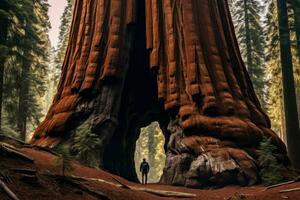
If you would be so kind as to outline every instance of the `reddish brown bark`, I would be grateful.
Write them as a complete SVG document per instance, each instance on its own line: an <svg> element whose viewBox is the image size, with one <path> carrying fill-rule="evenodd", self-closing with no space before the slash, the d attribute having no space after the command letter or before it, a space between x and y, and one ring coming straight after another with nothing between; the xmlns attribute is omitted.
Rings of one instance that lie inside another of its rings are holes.
<svg viewBox="0 0 300 200"><path fill-rule="evenodd" d="M270 120L263 111L256 96L239 51L226 0L162 0L147 0L143 1L131 0L112 0L108 1L96 0L76 0L69 44L62 70L62 75L56 96L45 120L37 129L31 143L44 146L53 146L70 141L79 125L85 121L91 123L91 130L99 135L103 142L99 163L105 168L130 179L135 178L133 159L134 148L140 127L154 120L159 121L168 142L166 146L167 156L166 166L161 182L165 183L198 187L205 185L230 183L251 184L257 182L257 155L256 150L263 135L273 138L273 142L278 148L279 160L287 164L286 150L284 144L270 128Z"/></svg>

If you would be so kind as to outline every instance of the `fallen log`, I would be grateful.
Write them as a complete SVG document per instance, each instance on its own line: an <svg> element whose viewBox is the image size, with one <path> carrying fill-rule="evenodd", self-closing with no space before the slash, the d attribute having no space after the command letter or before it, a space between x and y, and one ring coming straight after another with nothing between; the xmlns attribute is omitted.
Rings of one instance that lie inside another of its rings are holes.
<svg viewBox="0 0 300 200"><path fill-rule="evenodd" d="M28 144L24 144L23 147L36 149L39 150L49 153L56 156L60 156L61 155L55 152L49 148L44 147L35 145Z"/></svg>
<svg viewBox="0 0 300 200"><path fill-rule="evenodd" d="M110 200L110 198L105 194L101 191L97 190L96 190L90 187L85 184L83 184L75 180L73 180L69 178L65 178L64 180L65 182L70 184L71 185L76 187L95 196L96 196L102 200Z"/></svg>
<svg viewBox="0 0 300 200"><path fill-rule="evenodd" d="M18 149L11 145L6 143L0 142L0 153L2 150L2 152L12 155L21 159L25 161L33 163L34 161L34 159L29 156L26 155L18 151Z"/></svg>
<svg viewBox="0 0 300 200"><path fill-rule="evenodd" d="M15 200L19 200L19 199L16 195L16 194L12 192L8 186L2 181L0 179L0 185L3 190L11 199Z"/></svg>
<svg viewBox="0 0 300 200"><path fill-rule="evenodd" d="M0 135L0 139L1 141L5 140L3 141L8 140L9 140L9 142L19 143L17 144L21 145L26 145L27 143L16 138L13 138L13 137L1 134Z"/></svg>
<svg viewBox="0 0 300 200"><path fill-rule="evenodd" d="M44 147L30 144L27 143L18 139L8 136L0 134L0 141L3 141L8 140L9 143L16 143L19 144L17 145L21 147L32 148L36 148L36 149L44 151L50 153L54 155L59 156L59 154L53 151L49 148ZM9 145L13 146L11 144Z"/></svg>
<svg viewBox="0 0 300 200"><path fill-rule="evenodd" d="M196 197L196 194L187 193L171 191L159 190L147 188L131 186L125 184L113 177L112 178L119 183L120 184L118 184L101 179L93 178L80 177L76 176L71 176L71 178L79 180L90 181L94 181L108 184L116 187L130 189L130 190L139 191L150 193L160 196L167 197L187 198L191 198Z"/></svg>
<svg viewBox="0 0 300 200"><path fill-rule="evenodd" d="M131 186L125 184L121 182L115 178L113 176L113 179L117 181L119 183L125 188L137 191L147 192L152 194L164 197L169 197L186 198L191 198L196 197L196 194L187 193L171 191L163 190L159 190L147 188Z"/></svg>
<svg viewBox="0 0 300 200"><path fill-rule="evenodd" d="M279 191L279 193L285 193L289 192L300 191L300 187L296 188L295 188L283 190Z"/></svg>

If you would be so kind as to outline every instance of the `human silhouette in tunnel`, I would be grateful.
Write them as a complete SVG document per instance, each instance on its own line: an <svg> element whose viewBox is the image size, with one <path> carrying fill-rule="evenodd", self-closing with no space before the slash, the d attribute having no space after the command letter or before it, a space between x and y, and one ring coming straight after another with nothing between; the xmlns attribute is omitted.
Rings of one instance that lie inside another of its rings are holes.
<svg viewBox="0 0 300 200"><path fill-rule="evenodd" d="M142 174L142 184L147 184L147 179L148 173L150 169L149 165L145 158L143 158L143 160L140 166L140 171Z"/></svg>

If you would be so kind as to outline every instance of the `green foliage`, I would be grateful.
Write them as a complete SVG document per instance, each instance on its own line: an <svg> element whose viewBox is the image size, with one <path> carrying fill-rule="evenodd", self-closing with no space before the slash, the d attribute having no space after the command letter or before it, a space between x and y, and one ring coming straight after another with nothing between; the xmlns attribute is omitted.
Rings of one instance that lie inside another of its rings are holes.
<svg viewBox="0 0 300 200"><path fill-rule="evenodd" d="M78 128L75 135L73 149L76 154L76 159L80 161L83 164L87 165L91 167L99 167L99 161L100 157L99 152L100 154L101 141L98 135L94 133L91 132L89 123L87 122L85 123L84 123L79 127Z"/></svg>
<svg viewBox="0 0 300 200"><path fill-rule="evenodd" d="M265 20L265 32L267 44L265 51L266 59L266 71L268 75L267 80L267 94L268 98L267 103L267 110L271 120L273 129L284 139L284 111L283 107L282 84L282 77L280 59L279 35L277 11L277 5L276 0L271 0L264 3L268 5ZM295 31L291 28L292 52L293 56L294 74L295 79L297 96L298 100L300 95L300 64L296 58L296 42ZM292 28L293 21L293 17L292 12L290 7L289 10L289 20Z"/></svg>
<svg viewBox="0 0 300 200"><path fill-rule="evenodd" d="M49 6L46 0L38 0L34 1L30 0L2 0L0 7L0 12L5 22L7 29L6 33L0 31L0 34L5 34L5 43L0 45L7 50L4 62L3 88L2 92L3 96L3 102L0 102L3 106L3 111L8 123L18 125L11 127L16 131L20 132L24 139L28 130L32 130L39 122L41 117L43 116L41 103L41 99L44 95L46 90L47 84L48 61L50 44L48 36L50 25L48 15Z"/></svg>
<svg viewBox="0 0 300 200"><path fill-rule="evenodd" d="M260 144L260 146L258 152L259 156L258 160L260 168L260 174L262 181L263 184L268 185L276 184L282 182L283 178L281 174L281 171L283 167L281 164L279 164L275 156L274 152L278 148L271 143L271 138L266 138L268 137L264 136Z"/></svg>
<svg viewBox="0 0 300 200"><path fill-rule="evenodd" d="M268 74L268 88L267 92L268 96L267 106L267 110L272 122L273 129L278 133L282 133L282 124L283 120L282 115L283 110L282 89L282 77L280 65L280 59L279 38L277 12L276 2L277 1L273 0L269 2L267 11L266 16L265 24L266 26L265 30L267 42L266 51L266 70Z"/></svg>
<svg viewBox="0 0 300 200"><path fill-rule="evenodd" d="M263 14L264 8L266 4L262 4L260 0L237 0L233 1L229 1L229 3L233 17L233 20L236 31L236 35L238 40L241 51L242 56L253 84L254 88L259 99L264 108L266 104L265 84L266 82L265 61L264 51L265 47L265 38L263 32Z"/></svg>
<svg viewBox="0 0 300 200"><path fill-rule="evenodd" d="M15 130L10 127L6 125L2 125L0 129L0 134L1 134L5 136L13 137L14 138L19 139L20 137L19 133L15 131Z"/></svg>
<svg viewBox="0 0 300 200"><path fill-rule="evenodd" d="M66 6L62 15L60 19L61 20L59 29L60 29L59 35L58 39L59 39L57 48L55 53L53 67L53 73L52 82L53 80L55 87L58 83L58 81L60 77L61 71L61 67L63 63L65 54L67 47L69 39L69 35L71 23L72 15L72 11L74 0L67 0L67 6Z"/></svg>
<svg viewBox="0 0 300 200"><path fill-rule="evenodd" d="M55 163L54 164L62 167L62 175L64 178L67 170L69 172L73 170L72 163L73 157L70 153L69 149L67 147L59 146L52 149L53 151L60 155L55 159Z"/></svg>

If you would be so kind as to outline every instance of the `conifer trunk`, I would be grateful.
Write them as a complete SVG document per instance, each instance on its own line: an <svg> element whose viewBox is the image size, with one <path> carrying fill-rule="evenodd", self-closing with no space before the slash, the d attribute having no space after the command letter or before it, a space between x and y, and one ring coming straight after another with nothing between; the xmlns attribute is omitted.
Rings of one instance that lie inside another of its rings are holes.
<svg viewBox="0 0 300 200"><path fill-rule="evenodd" d="M253 78L253 68L252 53L251 36L250 28L249 17L248 3L247 0L244 0L244 6L245 26L245 30L246 40L245 42L246 46L246 50L247 66L248 72L251 78Z"/></svg>
<svg viewBox="0 0 300 200"><path fill-rule="evenodd" d="M0 28L1 26L0 33L0 45L2 50L0 57L0 128L1 130L2 122L2 114L3 96L3 86L4 76L4 72L6 57L6 50L7 40L8 26L8 22L7 18L3 17L4 18L0 18ZM6 6L4 2L1 8L5 11L7 11L7 4Z"/></svg>
<svg viewBox="0 0 300 200"><path fill-rule="evenodd" d="M294 13L294 23L296 34L297 51L298 58L298 62L300 62L300 0L292 0L293 9Z"/></svg>
<svg viewBox="0 0 300 200"><path fill-rule="evenodd" d="M18 128L20 132L21 140L24 141L26 140L27 125L28 107L28 103L29 83L29 74L30 66L27 60L26 59L23 63L21 72L19 92L19 96L18 115Z"/></svg>
<svg viewBox="0 0 300 200"><path fill-rule="evenodd" d="M285 115L285 120L287 141L288 151L290 157L293 165L298 169L300 169L300 159L299 155L300 139L299 125L296 99L294 78L293 71L293 67L291 49L290 33L289 29L288 20L287 6L286 1L277 0L278 14L279 29L280 41L280 49L281 61L283 84L284 107Z"/></svg>
<svg viewBox="0 0 300 200"><path fill-rule="evenodd" d="M298 93L296 89L296 97L297 109L298 115L299 127L300 125L300 94L299 91Z"/></svg>

